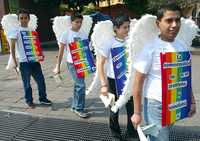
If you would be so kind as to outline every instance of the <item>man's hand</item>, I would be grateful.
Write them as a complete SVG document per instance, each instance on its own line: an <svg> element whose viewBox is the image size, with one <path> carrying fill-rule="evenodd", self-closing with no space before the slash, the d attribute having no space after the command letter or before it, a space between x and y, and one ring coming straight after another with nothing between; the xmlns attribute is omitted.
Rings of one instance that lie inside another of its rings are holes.
<svg viewBox="0 0 200 141"><path fill-rule="evenodd" d="M132 123L135 129L137 129L137 126L141 123L142 119L142 118L141 114L138 114L134 113L131 118Z"/></svg>
<svg viewBox="0 0 200 141"><path fill-rule="evenodd" d="M194 102L192 105L191 103L191 107L190 110L188 114L189 117L192 117L196 112L196 104Z"/></svg>
<svg viewBox="0 0 200 141"><path fill-rule="evenodd" d="M56 66L53 71L53 72L55 75L60 74L60 68L57 64Z"/></svg>
<svg viewBox="0 0 200 141"><path fill-rule="evenodd" d="M100 90L100 94L101 94L108 97L108 86L106 85L102 85Z"/></svg>

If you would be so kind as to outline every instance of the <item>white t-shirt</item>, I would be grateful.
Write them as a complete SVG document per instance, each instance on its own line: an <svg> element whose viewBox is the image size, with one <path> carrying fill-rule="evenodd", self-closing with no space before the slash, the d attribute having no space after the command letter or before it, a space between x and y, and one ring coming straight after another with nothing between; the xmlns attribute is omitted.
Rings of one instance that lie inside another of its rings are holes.
<svg viewBox="0 0 200 141"><path fill-rule="evenodd" d="M162 95L161 70L160 53L163 52L177 52L188 51L187 47L179 41L175 40L174 42L168 42L164 41L159 38L157 38L151 42L144 47L141 52L136 59L134 64L133 65L136 70L144 74L146 74L146 78L145 83L143 89L144 96L150 99L159 100L157 101L162 101Z"/></svg>
<svg viewBox="0 0 200 141"><path fill-rule="evenodd" d="M105 43L105 45L99 49L97 50L98 54L99 54L107 58L107 68L108 66L107 71L107 75L109 78L113 78L113 79L115 78L114 73L112 58L111 53L111 48L115 48L124 46L126 43L126 41L122 42L117 40L114 38L108 43Z"/></svg>
<svg viewBox="0 0 200 141"><path fill-rule="evenodd" d="M81 32L77 32L73 31L71 29L67 31L62 34L58 41L60 43L65 44L65 46L63 60L65 63L66 61L70 63L74 63L73 62L70 51L69 46L69 44L77 40L81 40L88 39L88 37L82 33Z"/></svg>
<svg viewBox="0 0 200 141"><path fill-rule="evenodd" d="M21 27L15 28L8 33L8 38L10 39L14 39L18 40L16 42L16 54L19 59L19 62L27 62L27 60L24 49L22 40L21 33L19 32L24 31L33 31L33 30L27 27L23 27L19 26Z"/></svg>

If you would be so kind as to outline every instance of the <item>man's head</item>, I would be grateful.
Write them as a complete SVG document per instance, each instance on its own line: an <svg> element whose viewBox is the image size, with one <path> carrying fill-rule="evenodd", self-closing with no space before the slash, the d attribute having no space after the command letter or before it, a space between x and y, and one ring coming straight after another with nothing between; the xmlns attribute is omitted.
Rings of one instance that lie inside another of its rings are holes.
<svg viewBox="0 0 200 141"><path fill-rule="evenodd" d="M124 15L121 15L117 17L113 20L113 24L114 30L115 32L117 37L124 38L127 36L128 36L128 34L130 26L130 20L128 16Z"/></svg>
<svg viewBox="0 0 200 141"><path fill-rule="evenodd" d="M26 9L22 9L18 11L18 19L20 23L21 26L24 27L28 27L28 24L30 20L30 16L29 11L25 10Z"/></svg>
<svg viewBox="0 0 200 141"><path fill-rule="evenodd" d="M72 14L71 18L72 30L75 31L79 31L81 27L83 19L83 16L82 15L78 13L73 13L75 14Z"/></svg>
<svg viewBox="0 0 200 141"><path fill-rule="evenodd" d="M157 13L157 19L156 23L158 27L160 30L160 38L165 41L172 42L173 42L179 31L181 24L181 10L179 6L175 3L173 3L171 2L161 6Z"/></svg>

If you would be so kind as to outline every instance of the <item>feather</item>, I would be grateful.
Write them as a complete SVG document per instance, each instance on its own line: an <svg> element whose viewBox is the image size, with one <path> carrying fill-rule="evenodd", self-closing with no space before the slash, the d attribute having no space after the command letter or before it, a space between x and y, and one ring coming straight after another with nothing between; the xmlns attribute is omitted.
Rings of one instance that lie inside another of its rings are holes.
<svg viewBox="0 0 200 141"><path fill-rule="evenodd" d="M102 47L104 47L104 44L110 41L114 36L115 35L113 29L113 25L112 21L108 20L104 21L102 21L96 24L93 30L93 32L91 36L92 44L94 46L95 54L98 55L98 50L101 50Z"/></svg>
<svg viewBox="0 0 200 141"><path fill-rule="evenodd" d="M6 34L7 35L8 35L10 31L19 27L20 25L19 21L18 20L18 16L15 14L6 14L8 15L4 15L1 22L3 28ZM37 26L37 17L35 15L31 14L30 15L30 20L28 26L30 29L35 30L36 30ZM14 66L14 61L11 54L10 54L7 66L6 65L6 69L12 69ZM8 44L11 45L10 38L9 40L7 36ZM16 55L18 58L18 55L16 51Z"/></svg>
<svg viewBox="0 0 200 141"><path fill-rule="evenodd" d="M83 18L82 26L81 27L80 32L85 34L85 36L86 34L88 38L90 30L91 29L92 25L93 22L91 17L87 15L84 15Z"/></svg>
<svg viewBox="0 0 200 141"><path fill-rule="evenodd" d="M190 51L191 43L192 45L192 40L194 39L198 32L198 27L193 20L189 19L181 18L181 27L179 32L176 38L187 46Z"/></svg>
<svg viewBox="0 0 200 141"><path fill-rule="evenodd" d="M53 27L52 25L53 29L53 30L56 36L57 41L63 33L71 28L71 21L70 16L58 16L54 18L53 23Z"/></svg>

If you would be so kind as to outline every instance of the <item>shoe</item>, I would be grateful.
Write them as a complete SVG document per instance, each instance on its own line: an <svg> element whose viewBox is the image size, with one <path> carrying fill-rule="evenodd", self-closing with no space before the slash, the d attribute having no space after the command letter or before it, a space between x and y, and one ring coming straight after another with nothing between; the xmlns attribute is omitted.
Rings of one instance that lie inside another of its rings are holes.
<svg viewBox="0 0 200 141"><path fill-rule="evenodd" d="M40 104L45 105L51 105L52 103L50 100L46 99L42 99L41 101L40 99Z"/></svg>
<svg viewBox="0 0 200 141"><path fill-rule="evenodd" d="M32 102L26 102L29 107L34 108L35 108L35 104Z"/></svg>
<svg viewBox="0 0 200 141"><path fill-rule="evenodd" d="M74 109L73 109L70 111L74 110L72 111L78 115L78 116L82 118L86 118L89 117L89 113L83 110L84 111L78 111Z"/></svg>
<svg viewBox="0 0 200 141"><path fill-rule="evenodd" d="M75 109L73 108L71 108L70 111L74 113L75 113Z"/></svg>

